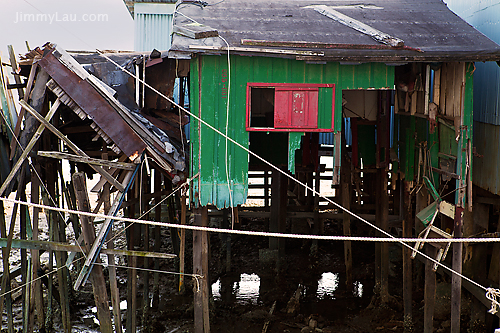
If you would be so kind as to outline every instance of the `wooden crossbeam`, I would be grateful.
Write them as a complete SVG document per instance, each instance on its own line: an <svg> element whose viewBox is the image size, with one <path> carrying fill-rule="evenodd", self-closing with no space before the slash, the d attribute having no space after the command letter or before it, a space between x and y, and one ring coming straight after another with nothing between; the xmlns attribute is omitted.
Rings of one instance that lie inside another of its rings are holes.
<svg viewBox="0 0 500 333"><path fill-rule="evenodd" d="M134 170L137 164L132 163L120 162L116 162L88 157L84 157L76 155L61 152L43 151L39 151L38 154L39 156L57 159L65 159L71 161L90 164L102 166L111 168L115 168L127 170Z"/></svg>

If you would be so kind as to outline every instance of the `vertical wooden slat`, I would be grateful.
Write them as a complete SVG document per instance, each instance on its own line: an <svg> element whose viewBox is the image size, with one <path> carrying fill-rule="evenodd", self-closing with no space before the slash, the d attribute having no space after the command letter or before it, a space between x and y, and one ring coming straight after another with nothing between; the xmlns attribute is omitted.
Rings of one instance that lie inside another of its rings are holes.
<svg viewBox="0 0 500 333"><path fill-rule="evenodd" d="M204 231L193 231L193 273L204 276L194 283L194 315L195 333L209 333L210 331L208 300L209 296L208 283L208 234ZM195 225L200 226L208 226L208 209L206 206L195 209Z"/></svg>
<svg viewBox="0 0 500 333"><path fill-rule="evenodd" d="M403 290L404 312L404 332L413 332L412 299L412 281L413 277L412 272L411 250L404 246L403 247ZM413 220L413 215L409 182L405 181L404 184L404 208L403 231L403 237L412 238Z"/></svg>

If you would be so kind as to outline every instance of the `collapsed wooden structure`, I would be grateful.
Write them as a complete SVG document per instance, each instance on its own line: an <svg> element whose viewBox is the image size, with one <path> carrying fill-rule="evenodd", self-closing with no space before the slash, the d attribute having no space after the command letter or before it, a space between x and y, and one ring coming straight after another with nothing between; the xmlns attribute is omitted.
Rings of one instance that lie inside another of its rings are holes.
<svg viewBox="0 0 500 333"><path fill-rule="evenodd" d="M103 57L95 53L70 55L56 45L48 43L42 47L34 49L21 58L18 68L14 58L10 61L16 78L26 76L25 85L16 86L24 92L19 118L4 117L10 113L17 115L12 109L2 107L4 128L11 140L3 142L10 152L11 163L2 163L2 170L11 169L2 173L1 197L8 197L11 192L24 203L29 195L31 203L85 212L101 212L114 217L123 209L128 217L162 220L162 207L165 222L185 221L186 143L183 126L189 121L168 102L153 95ZM54 306L53 297L60 305L64 332L71 332L70 298L90 277L97 308L97 313L102 332L121 332L120 296L116 278L115 255L127 256L129 263L126 332L136 331L137 291L137 257L143 257L144 267L159 267L159 260L177 258L183 243L176 232L171 230L174 253L160 253L161 240L159 226L155 227L155 237L148 226L129 224L126 229L127 249L114 249L116 229L111 218L105 218L97 232L94 218L45 210L42 229L39 207L28 208L16 203L13 207L10 221L5 221L3 213L0 217L3 256L2 297L6 300L9 332L13 330L11 279L21 274L23 302L23 332L51 329ZM163 58L158 51L155 58L145 54L118 53L105 55L121 63L167 96L172 96L176 74L182 72L174 61ZM142 304L150 304L150 283L155 289L154 295L158 295L159 281L157 272L152 281L146 271L143 294L146 298ZM21 267L11 271L9 263L10 249L21 248ZM100 253L107 253L111 296L107 294ZM40 255L44 251L49 253L49 265L41 268ZM48 295L45 302L42 294L42 279L47 276ZM88 180L94 173L101 177L92 188L87 188ZM74 280L68 273L71 266L80 272ZM93 193L98 195L97 203L92 205L88 197ZM58 290L53 287L53 272L57 272ZM39 233L43 230L49 233L47 240ZM20 231L19 237L13 238L16 226ZM113 309L113 321L110 315L109 302ZM30 192L26 193L27 183L31 183ZM181 274L184 259L180 254ZM176 210L185 212L176 218ZM6 223L10 223L8 236Z"/></svg>

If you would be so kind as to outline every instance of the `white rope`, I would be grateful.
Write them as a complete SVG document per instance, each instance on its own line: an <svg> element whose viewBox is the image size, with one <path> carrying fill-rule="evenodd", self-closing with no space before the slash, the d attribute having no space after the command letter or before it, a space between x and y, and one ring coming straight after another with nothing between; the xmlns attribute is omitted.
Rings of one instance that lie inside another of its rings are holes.
<svg viewBox="0 0 500 333"><path fill-rule="evenodd" d="M423 238L370 237L350 236L333 236L319 235L297 234L288 234L272 232L236 230L188 225L154 221L150 220L140 220L131 218L114 216L104 214L87 212L80 211L49 206L0 197L0 200L7 202L20 204L32 207L40 208L73 214L103 219L111 219L117 221L152 225L157 226L190 230L242 235L283 238L313 240L340 241L384 242L393 243L401 242L405 244L418 242L423 243L496 243L500 242L500 238L485 237L481 238ZM418 252L423 256L426 254ZM414 248L410 246L412 252Z"/></svg>
<svg viewBox="0 0 500 333"><path fill-rule="evenodd" d="M500 290L492 288L487 288L486 297L486 298L492 302L492 304L491 308L488 312L492 314L496 314L497 311L498 313L498 308L500 307L500 303L496 300L500 298Z"/></svg>

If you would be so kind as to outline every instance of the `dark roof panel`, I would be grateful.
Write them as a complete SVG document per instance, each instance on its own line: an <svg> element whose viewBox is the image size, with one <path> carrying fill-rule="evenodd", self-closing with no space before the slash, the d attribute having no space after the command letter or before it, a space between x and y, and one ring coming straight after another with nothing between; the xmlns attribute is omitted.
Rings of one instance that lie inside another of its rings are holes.
<svg viewBox="0 0 500 333"><path fill-rule="evenodd" d="M313 43L342 44L369 46L376 49L345 48L341 49L322 49L325 60L364 61L460 61L500 60L500 47L468 24L455 14L440 0L372 0L364 5L358 1L310 1L296 0L280 1L258 0L226 0L215 5L202 8L198 6L181 4L177 10L184 15L176 14L175 25L181 25L192 22L186 16L198 22L218 30L219 34L227 40L231 47L247 47L255 49L263 46L243 46L241 39L263 40L271 42L298 41ZM307 6L324 5L394 37L402 39L406 47L422 50L422 52L387 47L368 36L330 18ZM174 34L171 51L193 52L193 46L208 47L225 47L225 43L217 37L196 40ZM287 47L292 50L307 50L312 48Z"/></svg>

